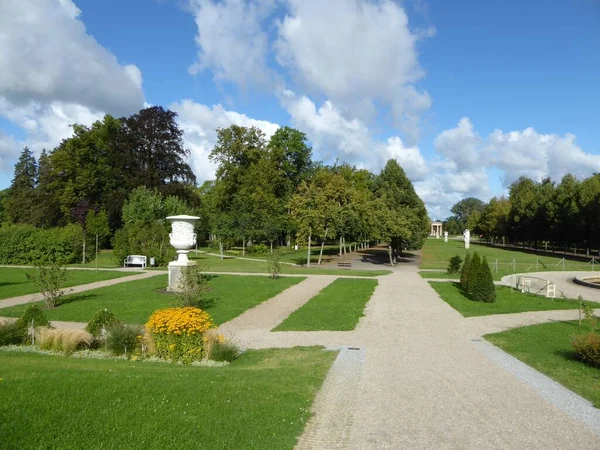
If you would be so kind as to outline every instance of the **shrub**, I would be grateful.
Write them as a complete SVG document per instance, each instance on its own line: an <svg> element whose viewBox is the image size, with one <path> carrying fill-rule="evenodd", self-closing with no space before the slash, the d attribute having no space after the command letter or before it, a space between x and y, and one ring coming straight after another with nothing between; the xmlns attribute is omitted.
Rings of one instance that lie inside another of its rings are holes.
<svg viewBox="0 0 600 450"><path fill-rule="evenodd" d="M268 254L267 258L268 270L272 279L278 279L282 269L283 265L281 261L281 254L279 249L275 249L273 252Z"/></svg>
<svg viewBox="0 0 600 450"><path fill-rule="evenodd" d="M269 252L269 248L267 245L263 244L255 244L248 247L248 253L251 254L258 254L263 255Z"/></svg>
<svg viewBox="0 0 600 450"><path fill-rule="evenodd" d="M461 267L462 261L462 259L457 254L450 259L448 269L447 267L447 272L450 274L454 274L459 273Z"/></svg>
<svg viewBox="0 0 600 450"><path fill-rule="evenodd" d="M492 274L486 258L485 256L481 263L474 289L474 295L473 293L474 300L489 303L495 302L496 298L496 292Z"/></svg>
<svg viewBox="0 0 600 450"><path fill-rule="evenodd" d="M46 307L51 308L55 307L63 293L62 289L68 278L68 273L66 267L54 263L48 266L36 266L34 271L26 274L27 278L33 281L38 287L43 296Z"/></svg>
<svg viewBox="0 0 600 450"><path fill-rule="evenodd" d="M107 309L97 311L92 318L88 323L86 327L86 331L92 334L96 338L98 338L103 328L106 330L108 327L119 322L116 316L111 312Z"/></svg>
<svg viewBox="0 0 600 450"><path fill-rule="evenodd" d="M34 227L30 225L19 224L0 227L0 264L20 264L29 265L37 263L49 264L53 263L64 264L80 262L82 255L82 235L81 228L74 224L69 225L65 227L44 229Z"/></svg>
<svg viewBox="0 0 600 450"><path fill-rule="evenodd" d="M589 332L591 333L575 336L572 342L574 349L582 360L592 365L600 367L600 334L593 332Z"/></svg>
<svg viewBox="0 0 600 450"><path fill-rule="evenodd" d="M461 270L460 281L460 285L463 290L467 291L469 274L471 263L472 258L469 252L468 251L466 255Z"/></svg>
<svg viewBox="0 0 600 450"><path fill-rule="evenodd" d="M204 342L203 333L207 330L214 327L212 320L206 312L198 308L190 307L183 308L171 308L154 311L146 326L152 337L157 354L161 358L188 363L202 359L204 355Z"/></svg>
<svg viewBox="0 0 600 450"><path fill-rule="evenodd" d="M26 337L26 329L20 327L16 321L8 321L6 322L0 322L0 346L11 345L17 345L21 344L25 341Z"/></svg>
<svg viewBox="0 0 600 450"><path fill-rule="evenodd" d="M18 327L22 330L23 336L23 342L27 342L32 336L28 333L32 324L34 329L41 327L50 327L50 322L42 309L38 305L34 304L29 304L25 310L24 314L18 319L16 323Z"/></svg>
<svg viewBox="0 0 600 450"><path fill-rule="evenodd" d="M221 362L224 361L230 362L234 360L241 354L241 350L236 344L228 340L221 334L219 334L217 329L213 328L208 330L204 333L205 359L208 359Z"/></svg>
<svg viewBox="0 0 600 450"><path fill-rule="evenodd" d="M475 287L477 284L481 265L481 261L479 256L477 252L474 252L473 256L470 263L469 268L467 283L467 287L466 292L467 290L468 295L473 296L475 292Z"/></svg>
<svg viewBox="0 0 600 450"><path fill-rule="evenodd" d="M142 327L135 325L128 325L120 323L114 323L107 328L106 347L111 353L117 356L124 355L126 356L131 355L138 349L142 336L143 331Z"/></svg>
<svg viewBox="0 0 600 450"><path fill-rule="evenodd" d="M204 309L211 305L205 295L210 289L208 282L212 277L204 272L204 265L198 264L182 268L181 276L179 282L180 291L175 293L177 301L175 303L175 307L194 307Z"/></svg>
<svg viewBox="0 0 600 450"><path fill-rule="evenodd" d="M39 345L40 349L47 350L62 351L69 354L79 349L89 348L93 341L93 335L83 330L73 329L50 329L42 326L36 333L38 346Z"/></svg>

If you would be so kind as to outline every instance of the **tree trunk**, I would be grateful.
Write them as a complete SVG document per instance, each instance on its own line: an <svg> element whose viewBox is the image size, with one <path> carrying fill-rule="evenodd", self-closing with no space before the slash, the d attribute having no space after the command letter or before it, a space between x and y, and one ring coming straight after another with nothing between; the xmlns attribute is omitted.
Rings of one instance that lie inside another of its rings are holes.
<svg viewBox="0 0 600 450"><path fill-rule="evenodd" d="M96 249L95 266L95 270L96 274L97 274L98 266L98 234L96 234Z"/></svg>
<svg viewBox="0 0 600 450"><path fill-rule="evenodd" d="M318 265L321 265L322 257L324 246L325 241L327 236L328 231L328 227L326 227L326 228L322 242L319 256Z"/></svg>
<svg viewBox="0 0 600 450"><path fill-rule="evenodd" d="M340 234L339 243L339 255L341 258L343 254L342 251L342 237Z"/></svg>
<svg viewBox="0 0 600 450"><path fill-rule="evenodd" d="M83 237L82 256L82 264L85 264L86 260L86 232L84 229L83 233Z"/></svg>
<svg viewBox="0 0 600 450"><path fill-rule="evenodd" d="M223 244L220 240L219 242L220 252L220 259L222 260L224 259L223 250Z"/></svg>
<svg viewBox="0 0 600 450"><path fill-rule="evenodd" d="M307 255L307 267L310 267L311 246L311 234L309 234L308 238Z"/></svg>
<svg viewBox="0 0 600 450"><path fill-rule="evenodd" d="M394 265L392 253L392 249L391 246L388 246L388 252L390 261L390 265L393 267Z"/></svg>
<svg viewBox="0 0 600 450"><path fill-rule="evenodd" d="M271 239L270 244L270 253L273 254L273 242Z"/></svg>

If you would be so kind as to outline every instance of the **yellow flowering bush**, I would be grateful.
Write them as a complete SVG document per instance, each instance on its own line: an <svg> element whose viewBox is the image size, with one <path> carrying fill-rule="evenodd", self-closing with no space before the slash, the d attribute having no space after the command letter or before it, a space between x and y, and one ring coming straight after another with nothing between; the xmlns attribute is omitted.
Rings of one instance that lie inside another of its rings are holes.
<svg viewBox="0 0 600 450"><path fill-rule="evenodd" d="M152 337L158 357L186 363L202 359L204 355L204 344L203 333L215 326L208 313L196 307L182 307L178 308L169 308L155 311L146 324L146 328Z"/></svg>

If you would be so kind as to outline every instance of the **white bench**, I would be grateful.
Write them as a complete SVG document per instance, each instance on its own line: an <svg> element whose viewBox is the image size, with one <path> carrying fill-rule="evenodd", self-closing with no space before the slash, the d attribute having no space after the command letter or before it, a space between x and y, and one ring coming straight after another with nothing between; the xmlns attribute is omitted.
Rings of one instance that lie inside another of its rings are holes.
<svg viewBox="0 0 600 450"><path fill-rule="evenodd" d="M146 256L142 255L128 255L124 261L124 267L133 266L141 266L142 268L146 268L147 264L147 260Z"/></svg>

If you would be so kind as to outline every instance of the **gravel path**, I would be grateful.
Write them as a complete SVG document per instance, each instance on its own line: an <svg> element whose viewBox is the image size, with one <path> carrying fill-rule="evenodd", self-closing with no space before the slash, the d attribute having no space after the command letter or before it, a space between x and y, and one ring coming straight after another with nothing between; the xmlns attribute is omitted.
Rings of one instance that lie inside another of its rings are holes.
<svg viewBox="0 0 600 450"><path fill-rule="evenodd" d="M557 297L563 294L568 298L576 299L580 294L586 300L600 302L600 289L591 288L575 284L571 280L575 277L600 277L599 271L594 272L590 271L550 271L548 272L540 272L509 275L502 278L502 282L508 285L515 285L518 276L530 276L553 281L556 285L556 293Z"/></svg>

